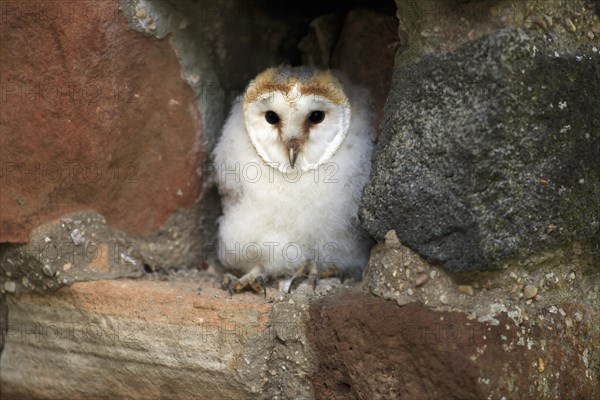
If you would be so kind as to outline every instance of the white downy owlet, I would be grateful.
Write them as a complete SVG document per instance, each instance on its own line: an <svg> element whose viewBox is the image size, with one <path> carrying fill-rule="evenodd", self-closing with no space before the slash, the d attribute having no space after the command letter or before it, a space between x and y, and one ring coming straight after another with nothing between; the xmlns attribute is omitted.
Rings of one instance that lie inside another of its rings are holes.
<svg viewBox="0 0 600 400"><path fill-rule="evenodd" d="M358 217L358 209L363 188L369 178L374 137L373 116L369 95L365 89L353 85L341 76L331 71L305 67L282 66L268 69L257 76L248 86L244 94L234 104L214 153L217 181L222 198L223 214L219 221L217 253L222 264L229 269L239 271L243 276L239 279L230 274L224 276L223 284L230 292L251 289L258 291L265 290L265 280L310 275L315 285L317 276L358 276L368 261L371 240L361 227Z"/></svg>

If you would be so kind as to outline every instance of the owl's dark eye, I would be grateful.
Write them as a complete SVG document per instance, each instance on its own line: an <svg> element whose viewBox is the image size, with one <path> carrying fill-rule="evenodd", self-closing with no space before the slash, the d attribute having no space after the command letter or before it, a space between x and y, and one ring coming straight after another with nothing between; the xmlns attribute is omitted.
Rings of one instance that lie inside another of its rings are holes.
<svg viewBox="0 0 600 400"><path fill-rule="evenodd" d="M265 114L265 118L268 123L273 125L278 123L280 121L279 117L275 112L271 111L267 111Z"/></svg>
<svg viewBox="0 0 600 400"><path fill-rule="evenodd" d="M315 124L319 124L320 123L324 120L325 116L325 113L322 111L314 111L309 115L308 119L311 123Z"/></svg>

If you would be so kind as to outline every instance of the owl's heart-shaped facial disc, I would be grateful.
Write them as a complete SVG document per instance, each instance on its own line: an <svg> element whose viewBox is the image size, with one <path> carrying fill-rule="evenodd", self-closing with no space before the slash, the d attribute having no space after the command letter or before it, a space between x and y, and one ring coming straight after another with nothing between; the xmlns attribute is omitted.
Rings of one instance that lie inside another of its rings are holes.
<svg viewBox="0 0 600 400"><path fill-rule="evenodd" d="M244 97L244 116L246 128L251 141L257 152L265 163L283 172L298 168L302 171L314 169L330 160L344 140L350 126L351 114L351 107L338 81L330 75L328 83L321 78L315 82L281 81L270 82L259 76L255 85L250 85Z"/></svg>

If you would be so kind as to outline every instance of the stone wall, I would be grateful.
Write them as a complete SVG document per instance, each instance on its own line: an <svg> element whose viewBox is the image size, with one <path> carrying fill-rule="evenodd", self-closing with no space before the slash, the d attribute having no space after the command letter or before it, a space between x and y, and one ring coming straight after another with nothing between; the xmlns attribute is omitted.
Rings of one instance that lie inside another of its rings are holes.
<svg viewBox="0 0 600 400"><path fill-rule="evenodd" d="M124 0L66 1L2 1L0 27L0 128L0 399L105 399L109 398L224 399L592 399L600 396L600 125L594 115L600 108L600 12L598 2L587 0L428 0L329 2ZM266 298L252 294L230 296L219 288L220 271L212 248L220 204L210 176L210 154L231 101L258 71L283 62L339 68L370 89L380 123L371 179L364 193L360 215L366 230L377 240L361 282L320 281L315 292L304 282L290 295L270 286Z"/></svg>

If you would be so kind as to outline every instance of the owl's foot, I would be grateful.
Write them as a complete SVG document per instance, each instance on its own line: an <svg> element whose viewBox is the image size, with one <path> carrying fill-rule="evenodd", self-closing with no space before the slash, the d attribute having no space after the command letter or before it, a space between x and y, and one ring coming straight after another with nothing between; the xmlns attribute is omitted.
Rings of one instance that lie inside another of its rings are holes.
<svg viewBox="0 0 600 400"><path fill-rule="evenodd" d="M310 261L297 271L292 278L288 289L287 293L291 293L291 292L300 279L308 279L312 284L314 290L316 290L319 278L320 279L339 278L343 283L347 279L351 279L360 280L360 270L358 273L354 270L342 269L334 266L318 269L314 261Z"/></svg>
<svg viewBox="0 0 600 400"><path fill-rule="evenodd" d="M312 281L313 291L315 291L318 283L318 273L317 266L314 261L311 260L302 266L293 276L291 280L288 288L287 293L291 293L291 292L298 280L307 278L311 283Z"/></svg>
<svg viewBox="0 0 600 400"><path fill-rule="evenodd" d="M256 293L263 292L266 298L266 281L262 274L260 268L256 267L251 271L240 278L239 279L230 273L226 273L223 277L221 286L223 290L227 290L232 297L233 292L239 293L248 290L252 290Z"/></svg>

